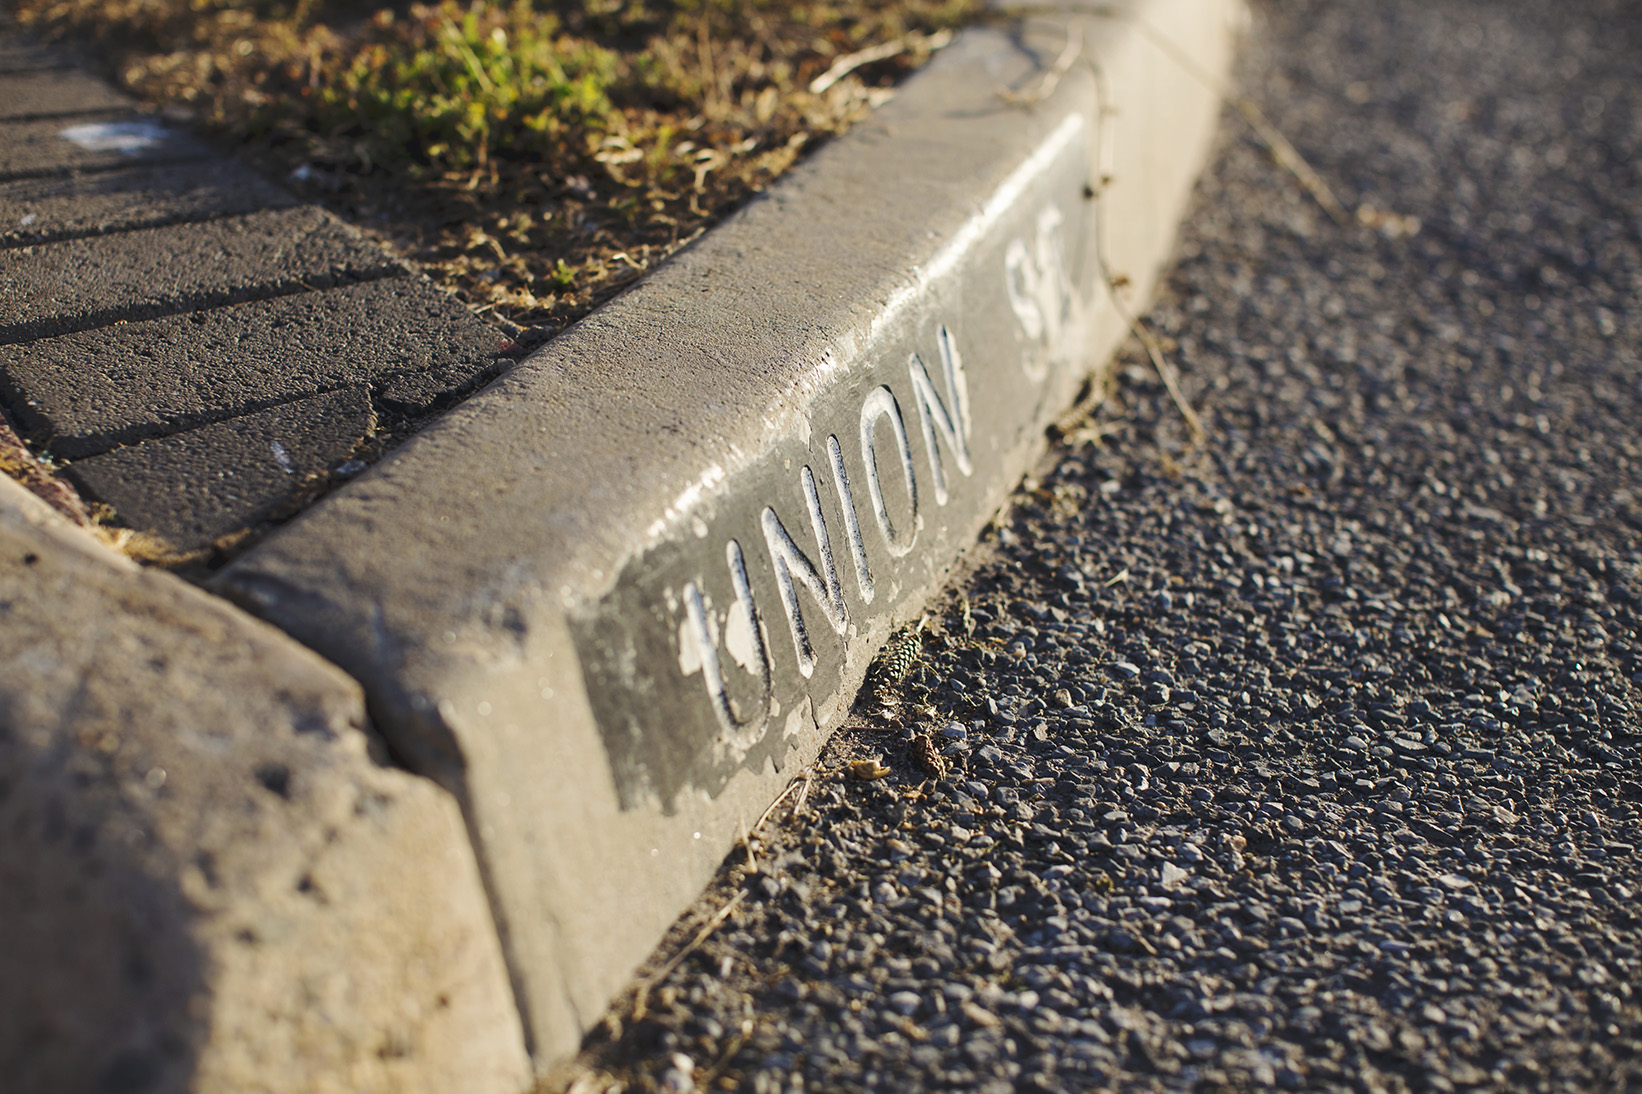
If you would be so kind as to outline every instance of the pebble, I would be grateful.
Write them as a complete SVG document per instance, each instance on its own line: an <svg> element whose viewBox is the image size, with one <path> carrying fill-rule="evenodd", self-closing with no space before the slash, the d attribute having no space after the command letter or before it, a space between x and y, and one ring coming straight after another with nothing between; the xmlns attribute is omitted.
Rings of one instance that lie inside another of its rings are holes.
<svg viewBox="0 0 1642 1094"><path fill-rule="evenodd" d="M910 1016L916 1012L922 1004L922 1000L918 993L911 991L899 991L890 994L886 1000L887 1005L894 1011L904 1016Z"/></svg>

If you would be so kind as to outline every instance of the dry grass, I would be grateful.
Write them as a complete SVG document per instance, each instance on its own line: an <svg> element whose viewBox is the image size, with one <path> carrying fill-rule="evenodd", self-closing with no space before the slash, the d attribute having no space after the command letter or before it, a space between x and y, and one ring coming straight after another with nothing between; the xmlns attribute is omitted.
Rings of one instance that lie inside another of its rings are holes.
<svg viewBox="0 0 1642 1094"><path fill-rule="evenodd" d="M978 13L979 0L643 0L522 0L508 5L467 0L381 9L334 0L18 0L19 20L47 38L72 37L102 58L115 78L134 93L225 137L290 186L376 234L472 304L544 337L585 312L779 176L811 145L846 128L946 39L944 31Z"/></svg>

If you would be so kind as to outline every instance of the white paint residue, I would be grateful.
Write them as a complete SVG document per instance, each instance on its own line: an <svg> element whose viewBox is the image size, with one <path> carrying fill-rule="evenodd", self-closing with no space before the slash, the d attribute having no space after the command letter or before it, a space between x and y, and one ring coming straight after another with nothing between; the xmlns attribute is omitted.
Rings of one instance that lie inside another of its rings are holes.
<svg viewBox="0 0 1642 1094"><path fill-rule="evenodd" d="M294 468L285 449L277 440L271 443L271 451L276 462L285 472L294 474Z"/></svg>
<svg viewBox="0 0 1642 1094"><path fill-rule="evenodd" d="M801 443L807 448L812 445L812 425L808 416L800 414L798 420L798 425ZM830 373L833 369L834 362L828 359L830 355L824 352L821 367L823 372Z"/></svg>
<svg viewBox="0 0 1642 1094"><path fill-rule="evenodd" d="M789 713L783 727L783 739L790 739L801 735L806 732L807 726L814 723L812 700L807 695L798 707Z"/></svg>
<svg viewBox="0 0 1642 1094"><path fill-rule="evenodd" d="M653 539L658 538L676 518L692 509L703 496L727 477L723 467L715 463L705 469L698 480L679 494L663 515L647 529L647 537Z"/></svg>
<svg viewBox="0 0 1642 1094"><path fill-rule="evenodd" d="M679 660L680 671L686 677L702 670L702 659L697 640L690 625L690 620L686 618L680 622L678 630Z"/></svg>
<svg viewBox="0 0 1642 1094"><path fill-rule="evenodd" d="M124 155L133 155L165 143L173 137L173 132L158 122L150 120L89 123L69 127L59 132L59 136L88 151L97 152L114 152Z"/></svg>
<svg viewBox="0 0 1642 1094"><path fill-rule="evenodd" d="M756 663L757 651L752 625L744 606L738 600L728 611L725 628L725 645L732 659L745 671L756 674L760 669Z"/></svg>

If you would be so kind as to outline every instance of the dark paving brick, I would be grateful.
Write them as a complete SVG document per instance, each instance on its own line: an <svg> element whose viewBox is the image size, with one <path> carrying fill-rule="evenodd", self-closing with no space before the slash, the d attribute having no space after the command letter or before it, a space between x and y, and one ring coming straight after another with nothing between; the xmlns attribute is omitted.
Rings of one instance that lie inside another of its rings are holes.
<svg viewBox="0 0 1642 1094"><path fill-rule="evenodd" d="M139 230L111 237L79 239L12 250L0 266L0 344L140 319L387 276L404 268L331 215L310 206L291 210L265 211L198 224Z"/></svg>
<svg viewBox="0 0 1642 1094"><path fill-rule="evenodd" d="M379 408L393 428L433 411L498 371L503 336L324 210L298 206L289 194L166 123L136 113L131 99L73 67L71 56L19 34L0 12L0 403L32 441L75 463L66 473L86 495L113 508L123 522L191 551L300 505L324 472L351 456L374 431Z"/></svg>
<svg viewBox="0 0 1642 1094"><path fill-rule="evenodd" d="M306 481L346 460L374 430L374 417L366 389L354 387L325 393L175 435L122 448L69 465L65 473L85 494L112 507L126 525L156 533L180 550L203 549L222 536L270 517L303 488Z"/></svg>
<svg viewBox="0 0 1642 1094"><path fill-rule="evenodd" d="M0 375L9 407L29 439L68 460L219 419L237 411L284 402L348 384L370 385L389 414L421 414L497 370L502 335L420 277L375 281L0 347Z"/></svg>
<svg viewBox="0 0 1642 1094"><path fill-rule="evenodd" d="M42 45L27 37L14 34L0 33L0 74L12 74L71 68L75 62L71 54L61 49Z"/></svg>
<svg viewBox="0 0 1642 1094"><path fill-rule="evenodd" d="M0 402L31 442L75 463L67 474L87 495L112 507L122 521L192 551L302 502L319 474L350 456L375 429L378 409L396 430L428 414L499 371L503 336L335 218L314 207L296 207L293 197L162 121L133 112L133 103L102 82L69 67L70 57L19 35L0 12Z"/></svg>
<svg viewBox="0 0 1642 1094"><path fill-rule="evenodd" d="M59 116L97 111L131 109L132 101L101 80L81 72L57 70L0 75L0 119L18 119Z"/></svg>
<svg viewBox="0 0 1642 1094"><path fill-rule="evenodd" d="M230 160L213 161L142 167L88 175L29 179L0 183L0 247L44 242L138 228L152 227L294 205L296 200L290 194Z"/></svg>
<svg viewBox="0 0 1642 1094"><path fill-rule="evenodd" d="M69 172L117 168L142 164L206 158L212 154L210 148L185 133L155 120L122 111L100 121L52 119L0 123L0 179L32 178ZM89 128L98 125L106 127L100 131ZM67 132L79 141L62 135Z"/></svg>

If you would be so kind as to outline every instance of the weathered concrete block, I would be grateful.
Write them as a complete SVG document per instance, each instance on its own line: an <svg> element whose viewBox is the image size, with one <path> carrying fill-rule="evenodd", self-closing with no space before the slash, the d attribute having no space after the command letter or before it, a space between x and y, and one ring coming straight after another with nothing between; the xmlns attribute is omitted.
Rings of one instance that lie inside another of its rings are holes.
<svg viewBox="0 0 1642 1094"><path fill-rule="evenodd" d="M20 341L111 324L405 273L404 268L352 229L314 206L264 211L206 222L132 231L112 236L70 240L15 249L0 266L0 343Z"/></svg>
<svg viewBox="0 0 1642 1094"><path fill-rule="evenodd" d="M210 157L211 149L182 131L151 118L126 114L117 114L99 121L55 119L0 123L0 179L18 179L54 175L71 171L86 171L155 162L169 162Z"/></svg>
<svg viewBox="0 0 1642 1094"><path fill-rule="evenodd" d="M64 459L78 459L126 443L182 430L247 408L284 402L347 385L370 386L387 411L419 415L497 372L508 361L498 356L504 336L422 277L405 276L0 346L0 380L17 423L30 440Z"/></svg>
<svg viewBox="0 0 1642 1094"><path fill-rule="evenodd" d="M374 430L374 414L367 392L357 386L308 397L176 434L127 446L70 464L64 471L85 496L111 506L124 524L159 535L176 548L185 552L210 545L218 538L269 517L316 476L347 460Z"/></svg>
<svg viewBox="0 0 1642 1094"><path fill-rule="evenodd" d="M0 183L0 246L13 246L205 219L297 204L290 194L230 160L139 167L103 173L28 179Z"/></svg>
<svg viewBox="0 0 1642 1094"><path fill-rule="evenodd" d="M1124 17L1144 21L1204 72L1226 71L1235 0L1134 0L1104 17L1026 19L1020 35L972 29L905 86L890 104L638 286L412 440L396 455L228 568L218 587L347 667L366 687L394 747L463 798L540 1059L566 1053L749 824L845 715L871 655L898 623L913 617L1044 446L1043 429L1127 333L1126 310L1142 308L1168 249L1219 114L1213 87ZM1046 77L1076 32L1079 64Z"/></svg>
<svg viewBox="0 0 1642 1094"><path fill-rule="evenodd" d="M528 1082L521 1032L474 861L454 802L430 784L372 761L360 695L351 680L278 633L166 574L139 571L0 476L0 832L0 1084L11 1094L81 1091L206 1092L520 1092Z"/></svg>
<svg viewBox="0 0 1642 1094"><path fill-rule="evenodd" d="M45 117L57 117L97 111L130 109L134 103L130 98L118 92L104 81L79 71L58 69L27 72L0 73L0 120L15 120Z"/></svg>

